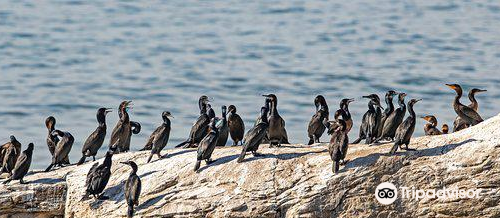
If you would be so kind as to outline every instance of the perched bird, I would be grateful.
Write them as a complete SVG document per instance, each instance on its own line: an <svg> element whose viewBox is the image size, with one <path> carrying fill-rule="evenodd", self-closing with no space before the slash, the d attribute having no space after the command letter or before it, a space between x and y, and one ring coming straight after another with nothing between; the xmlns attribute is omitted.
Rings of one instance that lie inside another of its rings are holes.
<svg viewBox="0 0 500 218"><path fill-rule="evenodd" d="M342 117L346 124L346 132L349 133L352 128L353 124L353 122L351 114L349 110L349 104L355 100L353 99L349 99L345 98L347 99L342 99L340 103L340 113Z"/></svg>
<svg viewBox="0 0 500 218"><path fill-rule="evenodd" d="M219 146L225 146L229 135L229 130L228 123L226 115L227 113L227 109L225 105L221 107L222 113L222 117L221 117L216 124L217 127L219 132L219 136L216 145Z"/></svg>
<svg viewBox="0 0 500 218"><path fill-rule="evenodd" d="M265 98L265 102L263 107L266 107L268 112L266 119L268 119L270 115L270 113L271 105L270 107L271 102L270 98ZM264 138L261 143L264 144L268 144L270 143L268 135L268 129ZM260 114L259 114L256 119L254 126L259 125L257 124L261 123L261 118ZM268 124L268 121L267 122Z"/></svg>
<svg viewBox="0 0 500 218"><path fill-rule="evenodd" d="M134 122L135 129L133 126L128 113L128 109L131 108L131 101L124 101L120 104L118 113L120 118L113 130L111 135L110 142L109 146L119 146L116 148L109 148L116 151L117 153L126 152L130 150L130 145L131 137L132 133L139 132L140 130L140 124ZM117 145L117 141L122 142Z"/></svg>
<svg viewBox="0 0 500 218"><path fill-rule="evenodd" d="M16 136L11 135L10 137L10 141L4 144L0 147L0 158L1 164L0 169L0 173L7 173L11 174L13 169L14 169L16 162L17 159L21 152L21 143L14 137Z"/></svg>
<svg viewBox="0 0 500 218"><path fill-rule="evenodd" d="M173 118L173 117L169 111L164 111L162 114L163 123L154 131L150 138L152 137L153 138L152 143L152 148L150 156L148 158L147 162L149 163L154 154L156 154L160 160L162 157L160 153L167 144L168 142L171 129L171 122L169 118Z"/></svg>
<svg viewBox="0 0 500 218"><path fill-rule="evenodd" d="M91 167L87 175L85 184L86 190L85 196L81 199L83 200L86 199L89 195L93 195L94 199L105 200L110 198L102 194L108 182L111 175L112 157L115 151L113 150L108 150L106 154L105 158L102 164L96 163ZM113 146L110 148L114 149L118 148L118 146Z"/></svg>
<svg viewBox="0 0 500 218"><path fill-rule="evenodd" d="M471 102L472 103L467 106L470 108L477 112L478 112L478 103L475 97L475 94L478 93L482 92L486 92L488 90L483 90L475 88L471 90L470 90L468 94L468 97ZM453 130L454 132L459 131L468 127L467 123L462 119L458 116L457 116L454 122L454 126Z"/></svg>
<svg viewBox="0 0 500 218"><path fill-rule="evenodd" d="M415 128L416 120L416 115L413 108L415 103L422 100L423 99L411 99L408 103L408 107L409 115L403 123L401 123L397 129L395 136L395 140L394 145L389 154L393 154L397 151L398 147L403 148L400 146L404 145L406 146L404 149L409 150L408 146L409 144Z"/></svg>
<svg viewBox="0 0 500 218"><path fill-rule="evenodd" d="M473 109L460 103L460 99L462 95L462 89L460 85L456 84L445 84L449 87L454 90L455 90L456 94L453 104L453 107L458 116L468 125L466 126L473 126L483 121L483 120L479 114Z"/></svg>
<svg viewBox="0 0 500 218"><path fill-rule="evenodd" d="M196 147L199 142L203 139L208 132L209 125L210 119L207 113L207 105L210 99L206 96L204 95L199 98L198 104L200 111L200 115L196 121L193 125L190 132L189 138L187 139L183 142L175 146L176 147Z"/></svg>
<svg viewBox="0 0 500 218"><path fill-rule="evenodd" d="M440 130L436 128L438 123L436 117L431 115L429 115L427 116L420 117L426 121L429 122L424 125L424 131L425 135L440 135L442 134Z"/></svg>
<svg viewBox="0 0 500 218"><path fill-rule="evenodd" d="M449 128L447 124L443 124L442 127L442 133L444 134L448 134L449 130Z"/></svg>
<svg viewBox="0 0 500 218"><path fill-rule="evenodd" d="M59 141L58 137L51 134L55 129L56 121L56 119L52 116L48 116L45 121L46 127L48 131L48 135L46 141L47 145L52 156L54 156L55 147ZM63 164L69 164L69 157L67 157L63 160Z"/></svg>
<svg viewBox="0 0 500 218"><path fill-rule="evenodd" d="M338 122L334 131L333 132L328 148L329 153L331 158L333 162L332 167L332 171L335 175L338 172L340 163L342 160L342 164L345 164L345 158L347 153L349 141L347 132L346 123L344 120L340 120L336 121Z"/></svg>
<svg viewBox="0 0 500 218"><path fill-rule="evenodd" d="M362 97L370 99L368 106L368 111L363 115L362 122L360 129L359 138L352 143L354 144L359 143L362 139L366 139L366 144L371 144L376 138L379 125L381 121L382 107L380 104L380 98L376 94L372 94L367 96Z"/></svg>
<svg viewBox="0 0 500 218"><path fill-rule="evenodd" d="M98 127L94 131L86 140L82 148L82 157L76 165L80 165L84 163L86 158L92 156L94 161L98 151L101 147L104 141L106 134L107 127L106 124L106 114L112 111L111 110L110 108L99 108L96 116L98 123Z"/></svg>
<svg viewBox="0 0 500 218"><path fill-rule="evenodd" d="M406 110L406 106L404 100L404 99L407 94L405 93L399 93L398 98L398 102L399 108L395 109L393 113L392 113L387 117L385 121L382 129L382 133L380 135L374 142L378 142L384 139L388 138L392 140L394 139L395 134L398 127L403 121L405 116Z"/></svg>
<svg viewBox="0 0 500 218"><path fill-rule="evenodd" d="M2 183L6 184L12 180L19 180L21 185L22 184L27 184L23 180L24 177L28 172L31 164L34 145L33 143L29 143L28 148L24 151L19 156L17 159L16 163L11 175L10 176L7 180Z"/></svg>
<svg viewBox="0 0 500 218"><path fill-rule="evenodd" d="M74 142L74 137L68 132L64 132L60 130L54 130L51 134L56 136L59 137L59 141L56 146L54 153L54 156L52 157L52 161L51 163L45 171L46 172L47 172L53 167L58 166L62 167L66 163L64 161L68 156L71 150L72 146Z"/></svg>
<svg viewBox="0 0 500 218"><path fill-rule="evenodd" d="M197 160L193 171L197 171L200 167L201 161L205 160L207 165L211 164L213 161L211 160L211 156L216 146L216 143L219 136L219 133L215 123L215 119L213 117L209 125L210 127L210 132L203 138L198 147L197 156Z"/></svg>
<svg viewBox="0 0 500 218"><path fill-rule="evenodd" d="M216 117L215 112L209 103L208 105L207 103L207 114L210 121L211 119Z"/></svg>
<svg viewBox="0 0 500 218"><path fill-rule="evenodd" d="M278 101L277 96L273 94L270 94L266 95L262 95L265 97L269 99L271 107L270 111L270 115L268 119L269 126L268 131L268 137L270 142L270 146L275 146L280 147L282 143L283 144L289 144L288 139L287 133L285 127L285 122L283 118L279 115L277 107Z"/></svg>
<svg viewBox="0 0 500 218"><path fill-rule="evenodd" d="M125 183L124 190L125 199L128 206L127 217L133 217L134 211L134 205L138 206L139 202L139 198L141 190L141 181L139 177L136 173L137 173L138 168L135 162L131 161L128 161L120 163L128 165L132 168L132 170L128 178Z"/></svg>
<svg viewBox="0 0 500 218"><path fill-rule="evenodd" d="M381 137L382 135L384 124L387 118L393 113L395 108L393 102L393 97L398 94L397 92L393 90L389 90L386 94L385 97L385 101L387 106L382 114L381 121L381 125L379 125L377 139Z"/></svg>
<svg viewBox="0 0 500 218"><path fill-rule="evenodd" d="M251 152L255 156L259 156L262 154L257 153L259 146L262 142L267 133L268 128L269 126L267 116L268 112L268 108L262 106L260 114L260 118L261 122L258 124L252 127L246 134L243 140L242 152L241 153L237 161L239 163L240 163L244 160L246 153L247 152Z"/></svg>
<svg viewBox="0 0 500 218"><path fill-rule="evenodd" d="M308 145L310 145L314 143L318 143L320 142L320 138L324 132L326 128L323 124L322 122L325 118L328 119L329 115L329 111L328 106L325 99L322 95L318 95L314 100L314 103L316 107L316 112L312 117L308 125L308 134L309 140Z"/></svg>
<svg viewBox="0 0 500 218"><path fill-rule="evenodd" d="M237 114L237 110L235 106L231 104L228 108L229 113L228 120L229 133L233 141L233 145L238 145L238 142L242 142L245 128L244 123L241 117Z"/></svg>

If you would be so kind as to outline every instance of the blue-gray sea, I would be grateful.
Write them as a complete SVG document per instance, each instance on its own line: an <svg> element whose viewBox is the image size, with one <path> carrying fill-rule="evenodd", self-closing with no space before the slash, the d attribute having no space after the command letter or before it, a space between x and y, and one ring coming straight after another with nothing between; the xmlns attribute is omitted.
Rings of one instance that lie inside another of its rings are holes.
<svg viewBox="0 0 500 218"><path fill-rule="evenodd" d="M122 100L132 100L135 106L130 112L132 120L142 123L142 132L132 137L132 149L136 150L142 147L152 130L161 123L161 112L168 109L174 116L169 148L185 139L198 113L197 98L204 94L214 98L213 104L219 116L221 105L235 104L245 121L248 130L258 114L264 100L261 94L276 93L279 99L279 111L286 121L291 143L307 143L307 124L314 111L313 99L318 93L325 96L333 113L342 97L357 98L351 106L355 124L350 136L352 141L357 135L361 117L367 108L367 100L359 97L373 92L381 95L389 89L407 92L408 98L424 98L416 107L418 115L435 114L440 122L451 124L456 115L451 106L454 94L444 83L461 83L467 91L472 87L484 88L489 91L478 96L480 112L485 119L499 113L500 95L500 1L398 1L394 0L360 1L265 0L261 1L228 0L218 1L120 1L114 0L74 1L39 0L35 1L3 0L0 4L0 142L6 142L12 133L24 144L34 142L36 147L33 168L44 168L49 164L50 158L45 141L47 133L43 121L50 115L57 117L57 128L71 132L76 140L71 153L71 161L76 162L80 156L81 144L97 126L95 114L98 107L117 107ZM117 120L116 109L108 118L108 137ZM415 136L423 136L423 120L419 119ZM107 138L99 157L107 150L109 138ZM328 137L324 135L321 141L327 141Z"/></svg>

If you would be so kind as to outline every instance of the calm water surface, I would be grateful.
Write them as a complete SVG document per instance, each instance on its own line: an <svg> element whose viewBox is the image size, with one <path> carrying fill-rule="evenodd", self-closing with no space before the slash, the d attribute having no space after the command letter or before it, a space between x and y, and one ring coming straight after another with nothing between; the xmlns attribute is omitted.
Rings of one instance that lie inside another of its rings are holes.
<svg viewBox="0 0 500 218"><path fill-rule="evenodd" d="M261 94L275 93L279 96L279 111L286 120L291 142L302 143L307 141L307 123L314 111L313 99L318 93L325 96L333 111L342 97L352 97L358 99L351 107L355 122L350 138L356 138L361 117L366 110L367 101L359 97L371 93L382 94L389 89L407 92L410 98L424 98L416 107L418 115L435 114L440 122L451 124L455 115L450 105L455 93L442 84L452 82L464 84L465 88L480 87L489 90L479 96L480 112L486 119L499 113L500 95L500 1L266 1L89 1L14 1L0 1L0 142L6 142L12 133L24 144L34 141L36 148L33 168L45 168L51 160L45 143L46 131L43 120L50 115L56 116L59 129L70 131L77 138L70 157L73 163L79 158L82 143L96 127L95 113L98 107L117 107L122 100L133 100L135 107L130 111L132 119L142 123L143 131L132 138L132 149L139 149L155 127L161 123L160 113L168 109L174 116L170 147L187 137L190 127L197 116L197 98L204 93L214 98L213 104L219 115L221 105L235 104L248 127L252 125L264 100ZM118 120L116 111L108 116L108 134ZM422 135L423 120L418 120L416 135ZM102 150L107 149L108 137Z"/></svg>

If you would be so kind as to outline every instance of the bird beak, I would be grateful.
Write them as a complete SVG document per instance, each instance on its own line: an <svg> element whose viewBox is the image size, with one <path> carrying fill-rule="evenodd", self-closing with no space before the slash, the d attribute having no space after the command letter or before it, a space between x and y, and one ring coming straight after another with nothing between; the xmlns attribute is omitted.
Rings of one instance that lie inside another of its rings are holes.
<svg viewBox="0 0 500 218"><path fill-rule="evenodd" d="M417 99L416 102L422 101L422 99Z"/></svg>
<svg viewBox="0 0 500 218"><path fill-rule="evenodd" d="M454 90L455 90L455 86L451 84L445 84L445 85Z"/></svg>
<svg viewBox="0 0 500 218"><path fill-rule="evenodd" d="M488 90L478 90L478 92L486 92Z"/></svg>
<svg viewBox="0 0 500 218"><path fill-rule="evenodd" d="M352 98L348 100L348 103L356 101L354 100L356 99Z"/></svg>
<svg viewBox="0 0 500 218"><path fill-rule="evenodd" d="M171 115L169 115L166 117L173 118L175 117Z"/></svg>
<svg viewBox="0 0 500 218"><path fill-rule="evenodd" d="M368 96L362 96L362 98L371 98Z"/></svg>
<svg viewBox="0 0 500 218"><path fill-rule="evenodd" d="M268 97L269 97L269 95L263 95L261 96Z"/></svg>
<svg viewBox="0 0 500 218"><path fill-rule="evenodd" d="M106 114L112 112L112 108L106 108L105 113Z"/></svg>

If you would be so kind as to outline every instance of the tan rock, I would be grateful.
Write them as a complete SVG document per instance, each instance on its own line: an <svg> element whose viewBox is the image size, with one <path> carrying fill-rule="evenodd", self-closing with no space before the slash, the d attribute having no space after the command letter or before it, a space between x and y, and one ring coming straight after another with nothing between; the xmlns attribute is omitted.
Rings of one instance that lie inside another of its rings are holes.
<svg viewBox="0 0 500 218"><path fill-rule="evenodd" d="M500 217L500 116L496 116L474 127L449 135L414 138L410 146L417 151L399 151L393 156L386 155L393 144L385 144L377 146L351 145L347 157L348 163L342 167L338 175L332 175L331 162L324 143L314 146L294 145L272 148L263 145L260 152L266 156L256 158L249 154L243 164L235 162L242 147L228 147L215 150L213 159L217 161L207 167L203 162L199 173L193 172L196 150L168 150L169 157L146 164L147 152L134 152L115 155L113 159L112 177L104 193L112 198L106 201L81 200L84 194L85 177L92 163L64 168L47 173L34 172L25 179L30 185L20 185L16 182L6 186L0 185L0 214L4 215L20 213L24 216L44 216L63 215L67 217L124 217L127 209L122 189L124 182L130 171L129 167L118 162L133 159L139 166L138 174L141 178L143 187L139 206L136 210L136 217L172 216L177 217L418 217ZM374 197L375 187L382 182L392 182L397 186L416 187L420 189L439 189L444 187L473 188L482 188L479 199L406 199L398 198L394 204L383 206Z"/></svg>

